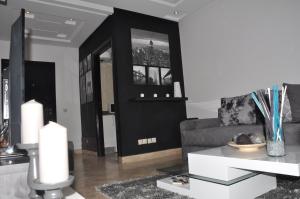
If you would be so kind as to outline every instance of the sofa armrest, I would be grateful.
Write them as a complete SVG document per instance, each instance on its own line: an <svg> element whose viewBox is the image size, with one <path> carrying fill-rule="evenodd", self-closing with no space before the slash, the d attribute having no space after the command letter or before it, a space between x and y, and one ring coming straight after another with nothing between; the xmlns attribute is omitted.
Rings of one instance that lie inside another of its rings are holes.
<svg viewBox="0 0 300 199"><path fill-rule="evenodd" d="M208 118L206 119L201 119L185 120L180 123L180 127L181 131L197 129L200 129L214 127L218 127L220 126L220 122L218 118Z"/></svg>

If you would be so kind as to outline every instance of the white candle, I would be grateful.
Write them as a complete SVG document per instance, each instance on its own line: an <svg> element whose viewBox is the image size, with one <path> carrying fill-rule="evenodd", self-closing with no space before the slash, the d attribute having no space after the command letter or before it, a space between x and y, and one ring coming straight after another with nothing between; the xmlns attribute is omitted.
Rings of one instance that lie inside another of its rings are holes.
<svg viewBox="0 0 300 199"><path fill-rule="evenodd" d="M43 125L43 105L39 103L34 100L31 100L21 105L21 140L22 144L31 144L38 143L38 138L39 130Z"/></svg>
<svg viewBox="0 0 300 199"><path fill-rule="evenodd" d="M174 96L175 98L179 98L182 97L181 89L180 84L180 82L174 82Z"/></svg>
<svg viewBox="0 0 300 199"><path fill-rule="evenodd" d="M53 122L49 122L49 124L41 128L39 134L39 168L40 182L47 184L54 184L68 180L69 174L68 155L67 140L67 129L59 124Z"/></svg>

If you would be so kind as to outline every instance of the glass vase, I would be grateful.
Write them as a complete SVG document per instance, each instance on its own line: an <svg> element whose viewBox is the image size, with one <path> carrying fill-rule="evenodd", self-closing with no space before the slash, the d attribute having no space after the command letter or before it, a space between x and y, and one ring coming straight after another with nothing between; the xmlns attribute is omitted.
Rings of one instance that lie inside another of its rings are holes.
<svg viewBox="0 0 300 199"><path fill-rule="evenodd" d="M283 129L282 127L276 130L278 131L274 132L273 128L269 127L270 126L266 125L266 139L267 151L267 155L275 157L285 156L285 142L283 133Z"/></svg>

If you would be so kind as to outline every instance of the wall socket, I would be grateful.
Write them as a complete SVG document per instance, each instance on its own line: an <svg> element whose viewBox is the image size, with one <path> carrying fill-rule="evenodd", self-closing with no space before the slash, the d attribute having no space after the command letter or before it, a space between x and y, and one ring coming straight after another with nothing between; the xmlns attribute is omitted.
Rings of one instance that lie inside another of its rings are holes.
<svg viewBox="0 0 300 199"><path fill-rule="evenodd" d="M152 138L148 138L142 139L138 139L138 145L152 144L157 142L156 137Z"/></svg>
<svg viewBox="0 0 300 199"><path fill-rule="evenodd" d="M150 142L155 143L157 142L157 139L155 137L150 139L153 140Z"/></svg>
<svg viewBox="0 0 300 199"><path fill-rule="evenodd" d="M143 145L143 140L141 139L138 140L138 145Z"/></svg>

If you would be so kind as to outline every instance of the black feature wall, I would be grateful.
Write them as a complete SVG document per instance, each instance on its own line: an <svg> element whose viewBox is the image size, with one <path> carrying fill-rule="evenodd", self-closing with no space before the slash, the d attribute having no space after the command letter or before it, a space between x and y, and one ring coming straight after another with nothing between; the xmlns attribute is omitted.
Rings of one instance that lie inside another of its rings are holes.
<svg viewBox="0 0 300 199"><path fill-rule="evenodd" d="M104 24L100 26L80 48L80 57L82 58L92 52L108 38L112 38L114 75L116 112L117 124L118 150L120 156L126 156L181 147L179 123L186 118L185 101L151 101L147 102L133 101L131 99L138 97L139 93L145 93L145 97L151 97L156 92L160 97L168 93L173 93L173 86L165 86L133 85L132 53L131 48L131 28L141 29L161 33L168 34L170 49L170 57L173 81L180 81L182 89L184 87L179 34L178 23L154 17L122 10L115 9L114 14L108 18ZM138 139L152 138L156 137L157 143L145 145L138 145ZM93 109L86 113L90 118L94 117ZM86 119L82 117L83 126L87 124ZM104 26L109 22L111 30L105 29L109 26ZM83 127L83 138L86 133ZM112 33L109 37L108 32ZM183 95L184 97L184 90L182 90Z"/></svg>

